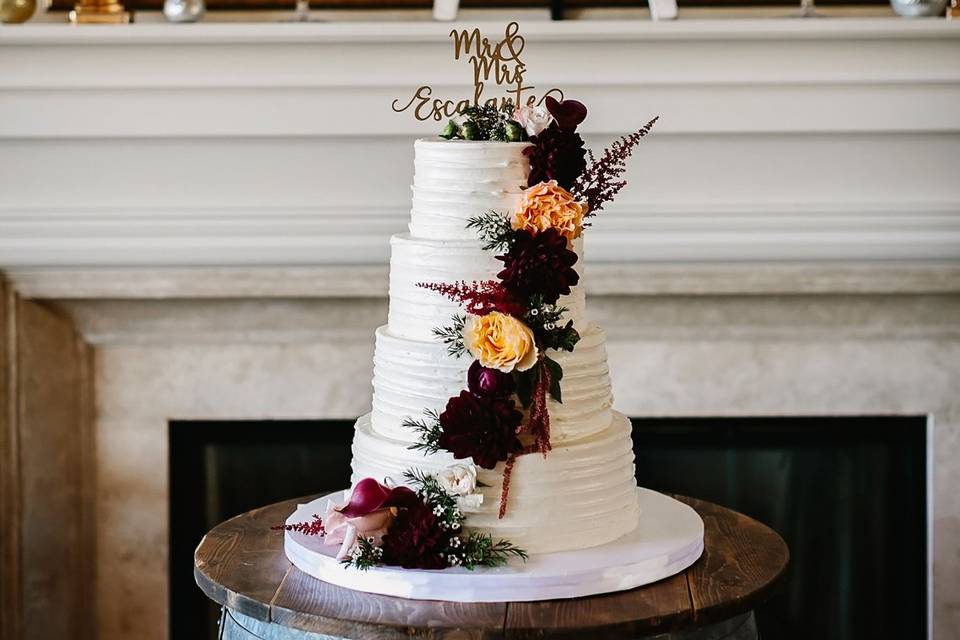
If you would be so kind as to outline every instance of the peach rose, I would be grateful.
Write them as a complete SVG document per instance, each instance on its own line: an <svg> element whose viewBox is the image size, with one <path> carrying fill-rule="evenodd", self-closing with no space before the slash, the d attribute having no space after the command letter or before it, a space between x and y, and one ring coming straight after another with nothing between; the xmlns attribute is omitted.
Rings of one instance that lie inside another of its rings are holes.
<svg viewBox="0 0 960 640"><path fill-rule="evenodd" d="M463 330L464 344L472 356L478 360L482 366L506 372L515 370L524 371L529 369L536 363L537 351L532 330L523 323L512 316L499 312L492 312L483 316L468 316Z"/></svg>
<svg viewBox="0 0 960 640"><path fill-rule="evenodd" d="M555 228L562 235L571 241L580 236L583 228L583 219L588 209L585 203L577 201L571 193L558 185L556 181L552 180L548 182L541 182L525 190L522 195L521 201L511 215L511 225L514 230L525 230L535 235L550 228Z"/></svg>

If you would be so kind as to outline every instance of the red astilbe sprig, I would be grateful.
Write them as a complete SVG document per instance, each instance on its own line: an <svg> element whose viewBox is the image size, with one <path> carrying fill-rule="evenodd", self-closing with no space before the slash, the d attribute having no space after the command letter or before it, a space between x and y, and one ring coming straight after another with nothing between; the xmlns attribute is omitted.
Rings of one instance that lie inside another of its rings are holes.
<svg viewBox="0 0 960 640"><path fill-rule="evenodd" d="M454 301L461 303L469 314L481 316L496 311L517 317L522 317L527 311L526 306L514 297L504 286L501 282L492 280L470 282L462 281L451 283L432 283L426 282L416 283L419 287L439 293Z"/></svg>
<svg viewBox="0 0 960 640"><path fill-rule="evenodd" d="M502 478L502 486L500 500L499 504L498 519L503 519L506 513L512 472L516 459L516 454L511 454L505 462Z"/></svg>
<svg viewBox="0 0 960 640"><path fill-rule="evenodd" d="M546 403L548 394L551 387L551 372L542 359L538 362L539 372L532 396L527 427L528 431L535 439L537 449L545 458L547 453L551 450L550 437L550 418Z"/></svg>
<svg viewBox="0 0 960 640"><path fill-rule="evenodd" d="M604 150L598 161L588 149L589 165L577 179L572 190L578 199L586 201L589 207L587 216L592 216L602 209L604 204L612 200L627 183L621 178L627 167L626 162L639 142L650 132L659 117L658 115L634 133L621 137Z"/></svg>
<svg viewBox="0 0 960 640"><path fill-rule="evenodd" d="M326 533L321 518L316 514L312 514L313 522L301 522L290 524L280 525L271 527L272 530L294 531L308 536L325 535Z"/></svg>

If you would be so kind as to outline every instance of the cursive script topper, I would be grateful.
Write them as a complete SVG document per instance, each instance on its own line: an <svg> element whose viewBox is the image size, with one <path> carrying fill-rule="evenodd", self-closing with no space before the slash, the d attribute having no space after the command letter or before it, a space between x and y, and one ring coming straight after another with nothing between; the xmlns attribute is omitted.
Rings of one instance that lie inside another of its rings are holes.
<svg viewBox="0 0 960 640"><path fill-rule="evenodd" d="M506 26L503 39L498 42L493 42L481 34L478 28L471 30L451 30L450 35L454 48L454 59L458 61L465 59L472 69L473 79L473 94L471 98L449 99L434 97L432 88L428 85L421 85L404 105L399 98L393 101L392 108L397 113L412 109L417 121L433 120L438 121L460 115L473 106L492 106L502 111L507 105L524 106L539 105L548 95L563 100L563 92L556 88L551 89L539 97L532 92L533 86L523 84L526 66L521 57L526 41L519 33L518 22L511 22ZM505 95L484 97L484 91L491 82L497 87L505 87Z"/></svg>

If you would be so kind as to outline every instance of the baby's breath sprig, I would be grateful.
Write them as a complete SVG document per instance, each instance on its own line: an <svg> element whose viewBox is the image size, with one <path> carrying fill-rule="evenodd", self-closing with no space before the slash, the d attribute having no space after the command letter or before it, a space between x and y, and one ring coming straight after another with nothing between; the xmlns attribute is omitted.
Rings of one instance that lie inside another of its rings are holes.
<svg viewBox="0 0 960 640"><path fill-rule="evenodd" d="M439 414L436 410L428 409L424 411L425 417L418 420L411 418L407 418L402 422L402 426L410 429L419 435L418 442L408 447L408 449L421 451L425 454L430 454L437 453L440 449L439 444L439 440L442 434L442 428L439 421Z"/></svg>
<svg viewBox="0 0 960 640"><path fill-rule="evenodd" d="M463 522L463 516L455 497L447 492L440 484L436 477L419 469L410 469L404 472L403 477L414 487L418 494L425 503L432 507L433 512L440 522L442 528L455 533L459 531Z"/></svg>
<svg viewBox="0 0 960 640"><path fill-rule="evenodd" d="M448 354L456 358L463 356L466 352L463 337L463 331L467 316L460 314L453 316L451 325L433 328L433 332L434 336L447 346Z"/></svg>
<svg viewBox="0 0 960 640"><path fill-rule="evenodd" d="M373 538L358 537L357 542L350 554L340 561L346 569L352 567L360 570L367 570L381 563L383 552L382 548L375 545Z"/></svg>
<svg viewBox="0 0 960 640"><path fill-rule="evenodd" d="M514 240L514 232L507 217L503 214L492 209L482 214L468 218L466 228L476 230L482 242L483 250L495 250L504 252L508 251Z"/></svg>

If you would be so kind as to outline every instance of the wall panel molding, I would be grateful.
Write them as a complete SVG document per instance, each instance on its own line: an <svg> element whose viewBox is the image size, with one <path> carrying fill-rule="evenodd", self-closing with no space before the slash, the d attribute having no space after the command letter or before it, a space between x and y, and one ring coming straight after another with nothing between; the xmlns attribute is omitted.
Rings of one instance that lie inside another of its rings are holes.
<svg viewBox="0 0 960 640"><path fill-rule="evenodd" d="M93 591L94 550L93 513L92 352L67 319L38 302L20 298L5 281L0 280L0 307L4 344L0 351L2 430L0 441L2 491L0 497L0 522L3 526L0 626L4 640L39 640L56 637L81 640L93 637L94 612Z"/></svg>

